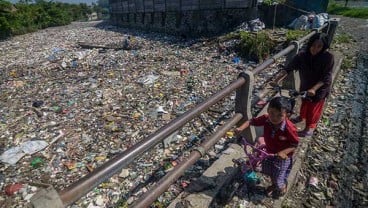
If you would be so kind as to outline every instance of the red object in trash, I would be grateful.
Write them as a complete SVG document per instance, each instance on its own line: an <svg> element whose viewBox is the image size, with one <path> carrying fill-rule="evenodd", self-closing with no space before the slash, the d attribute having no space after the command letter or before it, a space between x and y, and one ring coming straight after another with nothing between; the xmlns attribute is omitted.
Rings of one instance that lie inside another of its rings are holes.
<svg viewBox="0 0 368 208"><path fill-rule="evenodd" d="M188 182L184 181L182 181L181 184L183 188L185 188L189 185Z"/></svg>
<svg viewBox="0 0 368 208"><path fill-rule="evenodd" d="M180 69L180 75L183 76L187 75L189 72L187 69Z"/></svg>
<svg viewBox="0 0 368 208"><path fill-rule="evenodd" d="M264 100L259 100L256 105L261 106L259 107L263 107L268 103Z"/></svg>
<svg viewBox="0 0 368 208"><path fill-rule="evenodd" d="M23 186L23 184L17 183L13 184L10 184L5 187L5 191L6 195L11 196L15 194L15 192L19 191Z"/></svg>

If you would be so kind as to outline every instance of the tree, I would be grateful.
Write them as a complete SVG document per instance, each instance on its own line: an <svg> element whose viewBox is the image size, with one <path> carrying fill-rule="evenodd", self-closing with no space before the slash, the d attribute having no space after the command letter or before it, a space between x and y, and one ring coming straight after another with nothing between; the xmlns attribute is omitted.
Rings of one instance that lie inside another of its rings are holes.
<svg viewBox="0 0 368 208"><path fill-rule="evenodd" d="M9 23L5 17L1 16L0 17L0 39L5 38L9 36L10 36L11 32L11 28Z"/></svg>
<svg viewBox="0 0 368 208"><path fill-rule="evenodd" d="M78 4L80 5L48 1L49 0L21 0L20 2L13 5L5 0L0 0L0 39L6 38L12 35L16 35L34 31L52 26L57 26L69 24L73 21L78 20L86 20L88 15L92 12L91 8L86 4ZM34 3L30 4L29 3L34 1Z"/></svg>

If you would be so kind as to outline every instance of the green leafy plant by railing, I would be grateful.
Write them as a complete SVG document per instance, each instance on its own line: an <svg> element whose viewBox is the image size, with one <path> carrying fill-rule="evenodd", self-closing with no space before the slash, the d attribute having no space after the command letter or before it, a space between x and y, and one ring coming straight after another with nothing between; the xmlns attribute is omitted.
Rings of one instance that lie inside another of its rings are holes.
<svg viewBox="0 0 368 208"><path fill-rule="evenodd" d="M287 30L286 35L286 44L288 44L292 41L293 41L297 40L306 35L311 32L307 30Z"/></svg>
<svg viewBox="0 0 368 208"><path fill-rule="evenodd" d="M246 58L249 60L254 60L258 62L265 60L269 56L276 44L270 37L269 35L266 31L262 31L255 33L253 33L242 31L239 33L240 37L240 41L237 47L238 52L241 56Z"/></svg>
<svg viewBox="0 0 368 208"><path fill-rule="evenodd" d="M232 40L238 40L237 43L233 49L238 53L238 55L246 59L259 62L266 59L271 53L275 52L276 48L280 48L280 45L287 47L291 41L297 40L311 32L307 30L290 30L280 29L274 30L266 29L258 32L238 31L229 33L223 36L218 38L218 42L224 42Z"/></svg>

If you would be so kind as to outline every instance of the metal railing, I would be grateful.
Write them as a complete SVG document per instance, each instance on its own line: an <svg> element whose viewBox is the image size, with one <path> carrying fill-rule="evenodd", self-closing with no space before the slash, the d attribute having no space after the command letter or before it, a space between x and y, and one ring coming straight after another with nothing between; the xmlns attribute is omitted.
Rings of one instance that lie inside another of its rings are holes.
<svg viewBox="0 0 368 208"><path fill-rule="evenodd" d="M135 159L143 153L149 150L174 132L221 100L225 97L236 91L235 108L235 115L230 119L212 135L206 139L201 145L192 151L189 157L176 166L173 170L168 173L151 189L136 201L133 207L146 207L153 203L171 184L183 174L185 170L195 163L199 158L206 154L206 151L211 147L230 129L240 121L252 118L251 111L251 95L253 90L254 80L254 76L272 64L281 57L287 55L287 61L291 59L299 50L302 43L307 40L314 34L320 30L328 33L331 42L340 19L331 19L328 24L318 29L313 31L299 40L292 43L292 44L258 66L252 71L242 72L236 80L203 102L170 122L146 138L125 151L116 156L66 188L58 192L50 190L37 194L31 199L31 203L35 208L57 207L65 207L73 203L103 182L131 163ZM255 139L255 133L254 128L248 128L244 133L247 138Z"/></svg>

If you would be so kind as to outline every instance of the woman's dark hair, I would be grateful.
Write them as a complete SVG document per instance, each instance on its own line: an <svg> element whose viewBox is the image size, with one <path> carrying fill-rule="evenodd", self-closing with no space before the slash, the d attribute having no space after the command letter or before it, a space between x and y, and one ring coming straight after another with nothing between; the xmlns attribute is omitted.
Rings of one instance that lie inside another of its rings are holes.
<svg viewBox="0 0 368 208"><path fill-rule="evenodd" d="M325 33L317 33L315 34L311 37L307 43L306 49L308 53L309 52L312 45L316 40L321 40L322 44L323 42L323 47L321 51L322 52L329 48L329 44L328 37Z"/></svg>
<svg viewBox="0 0 368 208"><path fill-rule="evenodd" d="M286 97L280 96L282 97L276 97L272 98L270 102L269 103L269 108L273 108L278 110L280 111L284 110L288 113L292 113L293 109L293 107L290 99Z"/></svg>

